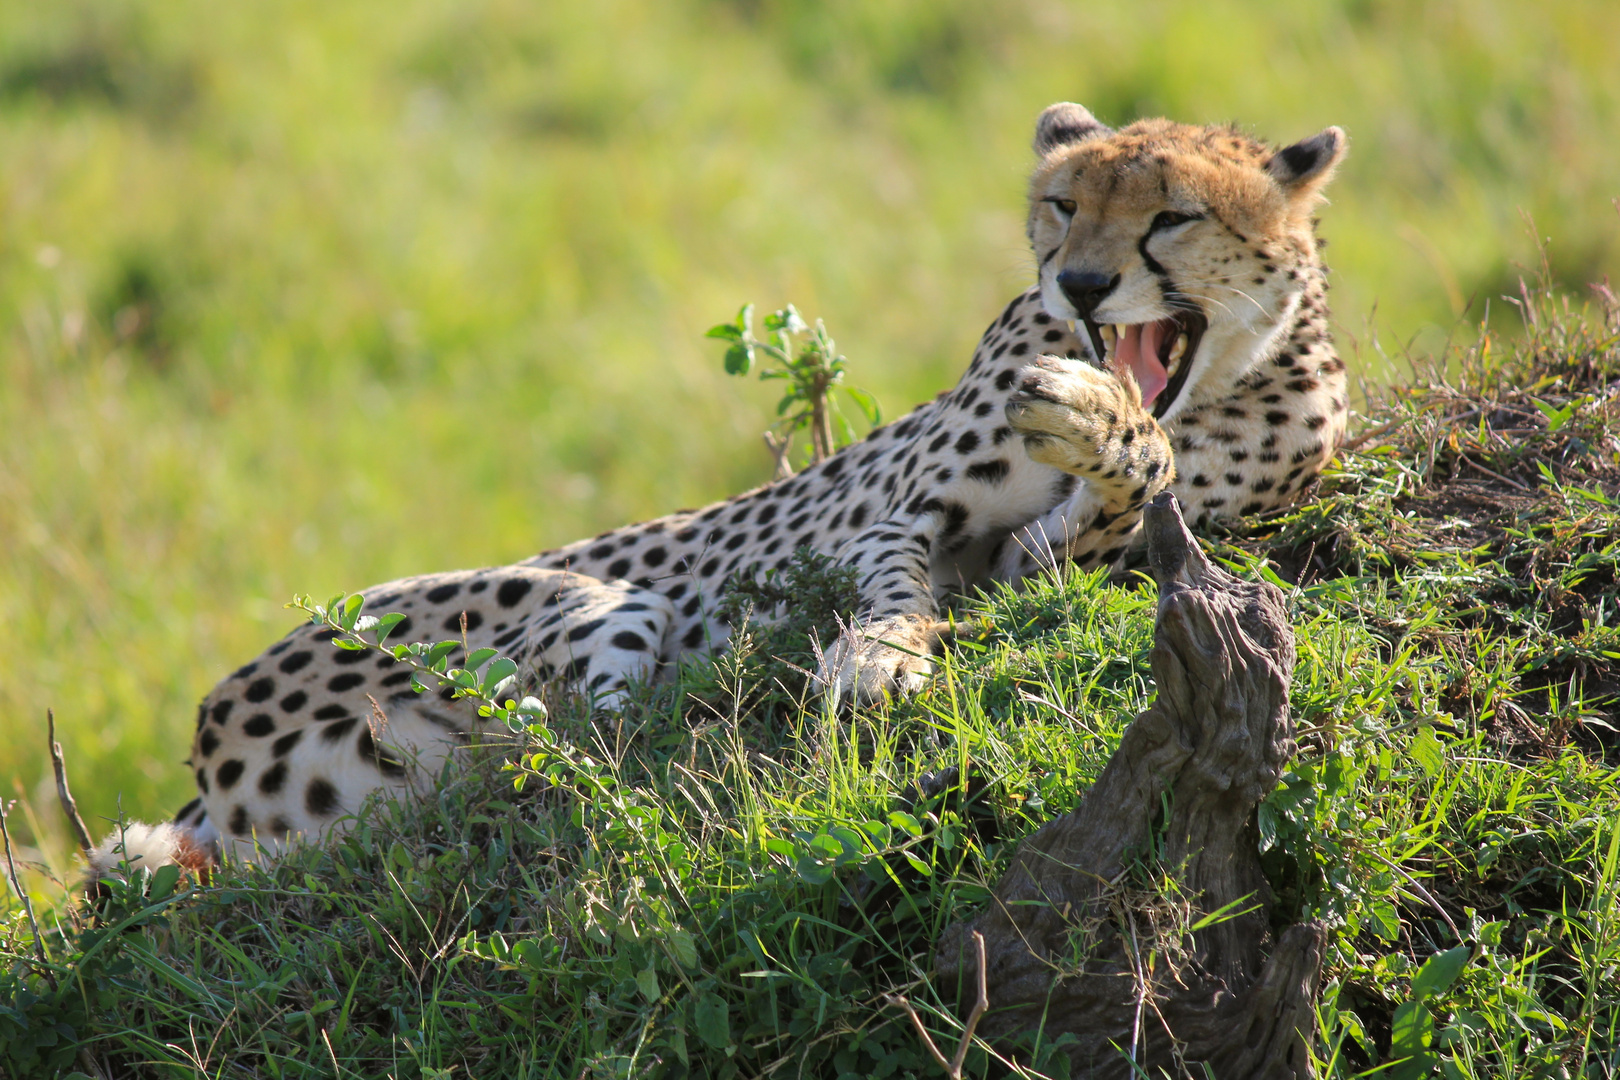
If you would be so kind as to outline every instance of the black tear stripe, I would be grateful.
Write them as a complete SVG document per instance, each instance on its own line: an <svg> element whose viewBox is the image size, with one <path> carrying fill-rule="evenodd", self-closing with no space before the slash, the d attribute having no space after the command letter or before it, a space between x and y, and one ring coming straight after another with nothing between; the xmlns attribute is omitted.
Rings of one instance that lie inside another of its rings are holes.
<svg viewBox="0 0 1620 1080"><path fill-rule="evenodd" d="M1057 253L1061 248L1060 244L1049 251L1040 261L1040 266L1044 267Z"/></svg>
<svg viewBox="0 0 1620 1080"><path fill-rule="evenodd" d="M1148 269L1156 275L1162 278L1168 278L1168 272L1165 267L1156 260L1147 250L1147 241L1153 233L1151 227L1148 232L1143 234L1139 240L1137 247ZM1164 282L1161 282L1161 289L1164 288Z"/></svg>

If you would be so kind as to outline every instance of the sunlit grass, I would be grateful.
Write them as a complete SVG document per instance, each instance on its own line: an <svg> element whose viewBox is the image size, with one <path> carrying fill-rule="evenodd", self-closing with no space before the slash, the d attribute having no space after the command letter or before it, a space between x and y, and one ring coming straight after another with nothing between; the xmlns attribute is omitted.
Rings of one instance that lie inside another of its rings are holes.
<svg viewBox="0 0 1620 1080"><path fill-rule="evenodd" d="M1406 341L1438 342L1465 302L1509 289L1512 260L1530 255L1519 209L1553 238L1554 271L1572 285L1615 265L1620 76L1611 60L1620 14L1611 4L1143 3L1112 10L1061 4L672 3L157 4L114 1L0 7L0 506L0 794L24 796L46 835L20 816L21 839L68 872L43 754L43 710L53 706L92 822L116 810L157 817L190 798L183 758L194 704L213 682L291 624L281 605L295 592L328 593L411 572L502 562L622 522L737 491L767 477L768 391L725 378L702 330L749 299L826 317L862 384L896 412L954 381L982 327L1029 278L1019 206L1033 116L1052 99L1080 99L1113 123L1159 111L1186 121L1238 121L1277 140L1343 124L1353 148L1324 217L1338 315L1369 379L1383 381Z"/></svg>

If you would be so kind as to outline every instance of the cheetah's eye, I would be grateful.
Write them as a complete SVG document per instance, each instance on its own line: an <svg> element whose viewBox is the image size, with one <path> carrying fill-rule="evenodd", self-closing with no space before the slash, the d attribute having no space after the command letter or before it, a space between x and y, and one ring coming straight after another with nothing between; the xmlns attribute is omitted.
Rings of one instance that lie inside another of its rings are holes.
<svg viewBox="0 0 1620 1080"><path fill-rule="evenodd" d="M1059 212L1065 216L1072 216L1077 208L1076 202L1072 200L1053 197L1046 197L1043 201L1053 205Z"/></svg>
<svg viewBox="0 0 1620 1080"><path fill-rule="evenodd" d="M1150 226L1150 232L1160 231L1203 217L1198 214L1189 214L1171 211L1162 211L1156 215Z"/></svg>

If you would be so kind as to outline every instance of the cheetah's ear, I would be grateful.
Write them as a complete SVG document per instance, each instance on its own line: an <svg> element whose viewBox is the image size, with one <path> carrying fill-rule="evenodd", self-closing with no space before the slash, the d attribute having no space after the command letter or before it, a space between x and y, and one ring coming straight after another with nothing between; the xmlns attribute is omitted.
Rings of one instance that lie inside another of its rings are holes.
<svg viewBox="0 0 1620 1080"><path fill-rule="evenodd" d="M1113 130L1098 121L1090 111L1078 104L1063 102L1048 106L1038 118L1033 146L1036 153L1043 156L1057 147L1075 144L1112 134Z"/></svg>
<svg viewBox="0 0 1620 1080"><path fill-rule="evenodd" d="M1347 150L1348 140L1342 128L1334 126L1325 129L1316 135L1277 151L1264 167L1291 196L1313 194L1327 183Z"/></svg>

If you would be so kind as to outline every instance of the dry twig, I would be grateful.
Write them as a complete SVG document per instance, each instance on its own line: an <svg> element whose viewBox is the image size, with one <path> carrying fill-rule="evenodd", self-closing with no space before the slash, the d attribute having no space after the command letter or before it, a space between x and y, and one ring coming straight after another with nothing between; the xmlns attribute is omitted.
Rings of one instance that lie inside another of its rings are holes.
<svg viewBox="0 0 1620 1080"><path fill-rule="evenodd" d="M94 847L91 836L79 812L69 787L61 745L56 740L55 733L54 710L47 709L48 741L59 800L83 854L88 857Z"/></svg>
<svg viewBox="0 0 1620 1080"><path fill-rule="evenodd" d="M928 1032L915 1008L904 995L885 995L886 1001L903 1009L910 1018L925 1046L939 1065L946 1070L951 1080L961 1080L966 1056L981 1018L988 1008L986 947L983 934L975 931L973 935L978 958L978 996L965 1024L954 1059L947 1060Z"/></svg>

